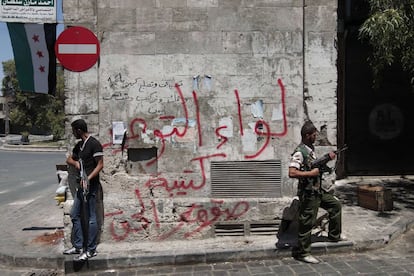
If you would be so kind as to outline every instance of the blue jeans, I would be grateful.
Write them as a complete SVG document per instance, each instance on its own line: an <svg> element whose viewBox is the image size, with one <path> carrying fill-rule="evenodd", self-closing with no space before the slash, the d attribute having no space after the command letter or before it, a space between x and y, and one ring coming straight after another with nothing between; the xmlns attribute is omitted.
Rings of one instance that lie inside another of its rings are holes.
<svg viewBox="0 0 414 276"><path fill-rule="evenodd" d="M84 248L88 251L95 251L97 246L97 237L98 229L96 211L96 199L97 185L91 185L90 188L86 203L84 202L83 197L82 190L80 189L77 190L76 195L74 199L74 203L71 212L71 217L73 225L73 246L79 249ZM82 207L87 213L83 216L87 216L88 220L88 224L83 226L88 229L83 229L82 224L82 216L81 218ZM87 244L84 244L84 233L87 232ZM84 203L88 206L83 207Z"/></svg>

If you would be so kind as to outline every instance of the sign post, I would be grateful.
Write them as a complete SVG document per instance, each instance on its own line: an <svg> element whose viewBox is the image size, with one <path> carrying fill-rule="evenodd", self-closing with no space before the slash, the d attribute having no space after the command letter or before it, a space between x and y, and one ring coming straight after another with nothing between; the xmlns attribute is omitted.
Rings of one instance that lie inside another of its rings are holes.
<svg viewBox="0 0 414 276"><path fill-rule="evenodd" d="M71 27L63 31L58 38L55 45L55 50L56 56L59 61L66 69L77 72L85 71L92 67L97 61L99 57L100 51L99 41L93 32L86 28L78 26L74 27Z"/></svg>

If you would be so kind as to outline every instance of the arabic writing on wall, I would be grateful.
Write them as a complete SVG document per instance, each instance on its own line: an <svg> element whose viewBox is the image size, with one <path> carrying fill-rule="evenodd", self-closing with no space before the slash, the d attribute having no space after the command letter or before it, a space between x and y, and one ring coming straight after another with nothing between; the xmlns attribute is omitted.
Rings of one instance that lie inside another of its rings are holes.
<svg viewBox="0 0 414 276"><path fill-rule="evenodd" d="M167 232L157 237L160 241L183 231L184 225L187 230L183 237L188 238L219 221L233 220L239 218L248 212L249 204L245 201L236 202L232 207L222 208L223 200L219 201L212 200L210 206L194 203L179 215L178 225ZM156 227L160 227L159 215L154 200L150 200L150 206L146 206L142 198L140 189L136 188L134 192L141 210L125 220L123 210L117 210L104 215L113 219L110 223L110 233L115 241L125 240L130 234L146 230L152 222ZM170 198L187 195L187 191L196 191L204 188L207 180L205 163L213 159L224 159L228 156L223 152L216 152L212 154L196 157L189 161L198 165L201 174L198 180L188 178L168 179L161 174L150 176L146 182L144 188L149 190L162 189ZM147 162L146 166L150 166L164 155L167 138L174 137L185 137L191 121L198 128L198 143L199 147L203 146L200 112L196 90L192 92L196 117L195 121L189 119L187 103L183 95L180 84L175 84L176 97L180 101L185 118L178 119L171 115L163 115L158 118L162 120L180 120L184 125L180 127L173 127L166 133L159 129L153 131L154 136L158 138L161 144L157 157ZM269 123L261 118L257 119L254 129L256 135L263 138L262 146L253 154L245 155L244 159L253 159L258 157L268 145L273 137L281 137L287 135L287 127L285 101L285 88L280 78L278 84L281 95L283 129L279 132L272 131ZM136 126L140 127L142 135L146 133L148 124L144 118L134 118L129 124L129 133L127 140L140 139L140 135L136 133ZM240 99L238 90L234 90L235 102L237 106L237 115L239 126L239 135L244 136L243 120ZM225 134L226 125L219 125L215 130L215 134L219 140L216 150L220 150L223 145L228 142L228 138ZM124 82L123 85L132 86L137 85L137 82L129 83ZM183 175L194 173L192 171L184 170ZM104 148L111 147L112 142L104 144ZM117 99L112 96L103 100ZM132 100L124 95L123 100ZM155 88L155 81L150 85ZM164 87L170 86L166 82ZM114 150L114 154L121 150ZM139 226L133 226L138 222Z"/></svg>
<svg viewBox="0 0 414 276"><path fill-rule="evenodd" d="M164 240L169 238L178 232L182 232L185 227L183 238L189 238L200 232L204 229L212 225L219 220L224 221L234 220L243 216L249 209L249 203L245 201L240 201L229 207L222 206L226 203L222 200L216 200L212 199L209 204L200 204L194 203L179 215L178 223L168 231L164 233L152 238L156 240ZM161 228L158 212L154 200L150 200L150 208L147 208L138 189L136 189L135 194L139 204L140 211L131 215L131 221L123 219L119 220L115 218L125 213L121 210L105 214L106 218L113 218L109 225L109 231L114 241L122 241L128 238L129 235L147 230L151 224L157 229Z"/></svg>

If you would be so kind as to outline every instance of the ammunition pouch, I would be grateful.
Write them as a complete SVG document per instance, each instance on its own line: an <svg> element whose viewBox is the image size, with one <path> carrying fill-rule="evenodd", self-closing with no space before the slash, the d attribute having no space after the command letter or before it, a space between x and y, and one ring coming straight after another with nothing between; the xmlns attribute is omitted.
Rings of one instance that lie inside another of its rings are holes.
<svg viewBox="0 0 414 276"><path fill-rule="evenodd" d="M320 177L313 177L311 178L306 178L299 180L298 192L299 197L302 194L316 194L320 193L320 189L321 185L320 184L321 182Z"/></svg>

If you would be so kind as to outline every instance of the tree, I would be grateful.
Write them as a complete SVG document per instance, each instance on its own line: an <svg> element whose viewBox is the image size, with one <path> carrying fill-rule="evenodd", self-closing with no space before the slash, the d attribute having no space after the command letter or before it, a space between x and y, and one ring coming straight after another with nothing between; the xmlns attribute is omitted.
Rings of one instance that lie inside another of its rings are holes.
<svg viewBox="0 0 414 276"><path fill-rule="evenodd" d="M374 87L378 87L381 81L381 74L385 68L394 64L401 65L404 71L408 73L414 87L414 0L368 0L370 5L370 13L368 18L362 25L359 30L360 38L368 41L372 49L372 55L367 59L373 71L374 83Z"/></svg>
<svg viewBox="0 0 414 276"><path fill-rule="evenodd" d="M15 65L13 60L10 60L2 62L4 74L4 77L2 81L2 90L3 96L8 97L15 97L15 93L18 89L18 81L17 81Z"/></svg>
<svg viewBox="0 0 414 276"><path fill-rule="evenodd" d="M57 71L57 81L56 96L37 93L25 93L20 91L17 78L14 60L11 60L3 62L4 77L2 81L2 90L4 96L8 96L14 98L10 110L10 119L11 125L28 132L36 128L52 134L55 141L64 137L64 122L65 118L64 109L64 87L63 70L61 69Z"/></svg>

